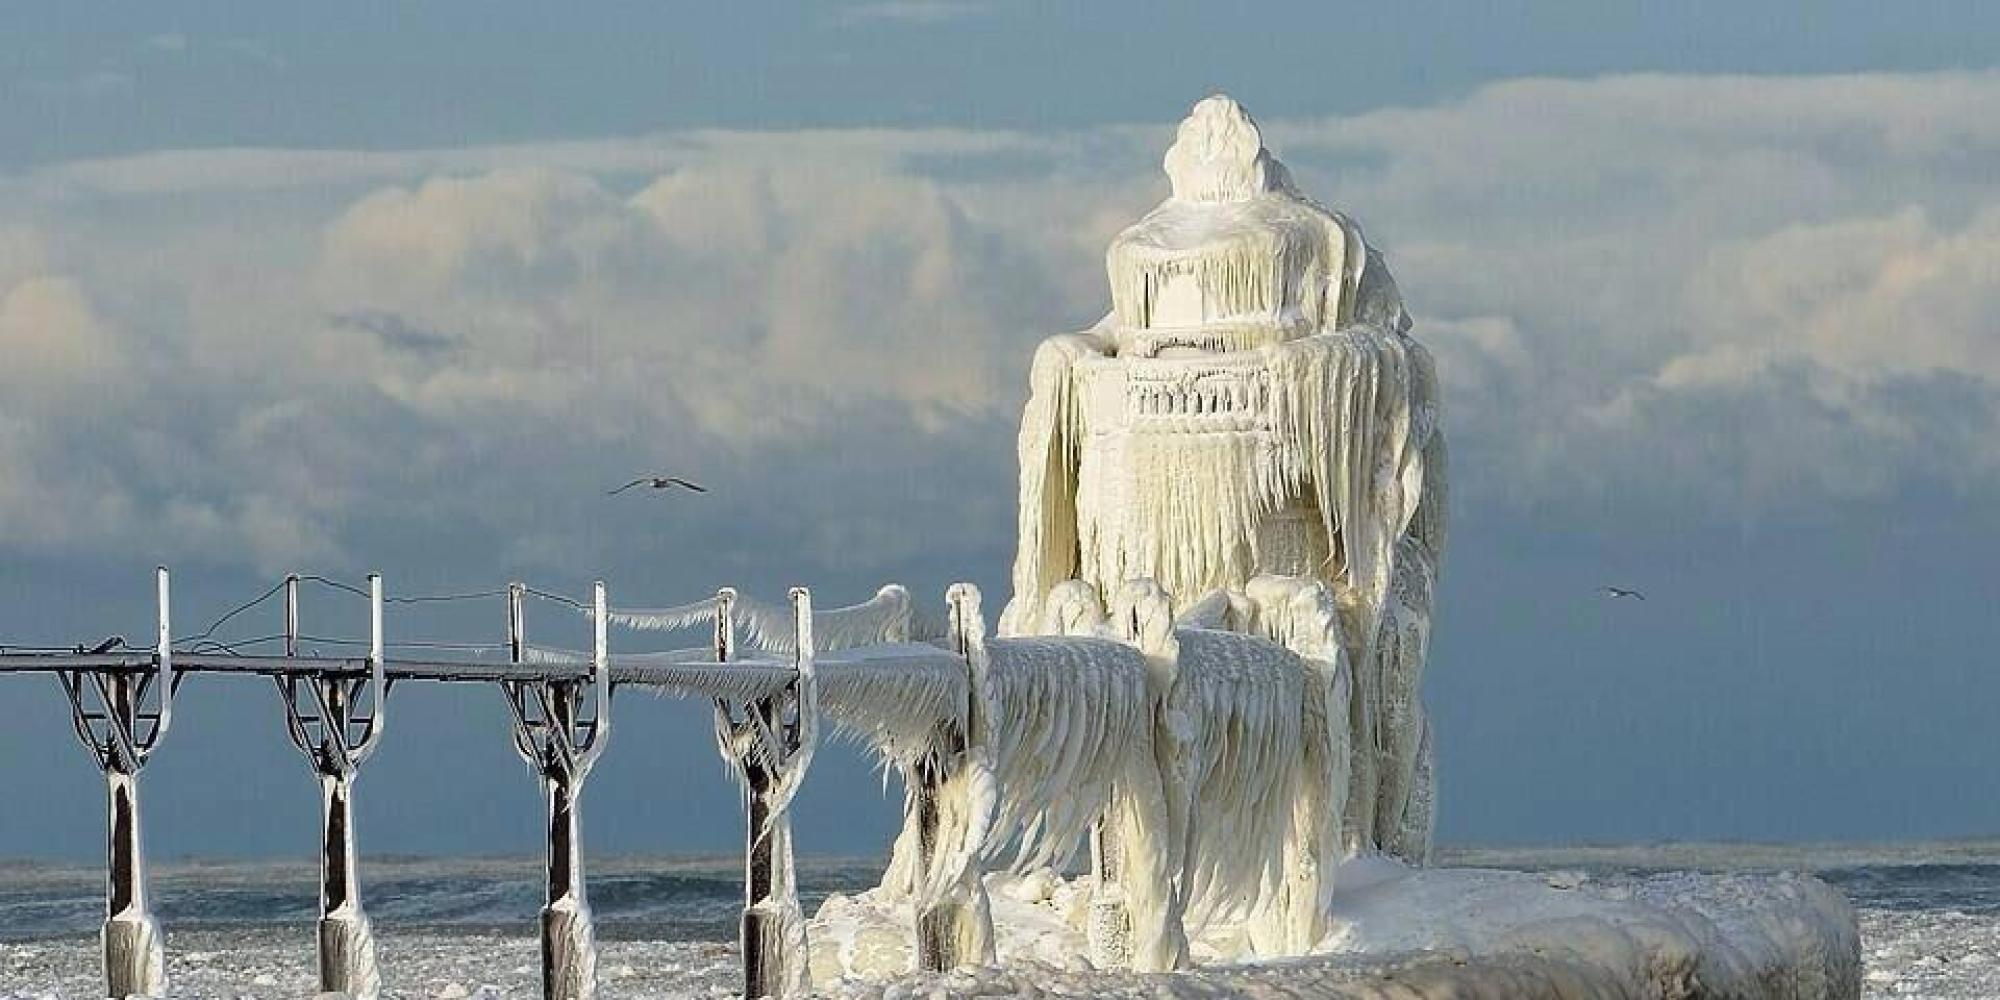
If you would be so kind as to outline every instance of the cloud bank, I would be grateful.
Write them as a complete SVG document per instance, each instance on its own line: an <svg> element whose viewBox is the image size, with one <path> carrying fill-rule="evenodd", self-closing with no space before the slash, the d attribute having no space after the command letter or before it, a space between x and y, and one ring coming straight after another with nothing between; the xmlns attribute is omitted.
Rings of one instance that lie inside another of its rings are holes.
<svg viewBox="0 0 2000 1000"><path fill-rule="evenodd" d="M699 570L786 564L798 579L895 574L898 560L1001 559L1011 544L1011 430L1030 349L1041 336L1090 324L1106 308L1100 256L1109 236L1164 193L1165 124L1047 133L958 131L684 132L592 142L410 152L213 150L69 163L0 180L0 552L133 551L272 572L307 563L348 570L413 550L466 567L589 573L658 551L729 547ZM1553 519L1666 506L1726 519L1887 502L1919 480L1974 496L1994 494L2000 367L2000 199L1989 180L2000 153L2000 74L1812 77L1626 77L1496 83L1450 104L1264 125L1305 189L1358 217L1387 252L1443 374L1464 503ZM600 486L657 467L706 477L726 500L667 518L606 510Z"/></svg>

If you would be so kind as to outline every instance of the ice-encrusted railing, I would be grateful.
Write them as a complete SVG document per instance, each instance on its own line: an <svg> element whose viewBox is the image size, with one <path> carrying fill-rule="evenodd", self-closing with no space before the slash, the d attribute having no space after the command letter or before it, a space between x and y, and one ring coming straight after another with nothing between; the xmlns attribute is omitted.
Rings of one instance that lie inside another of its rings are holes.
<svg viewBox="0 0 2000 1000"><path fill-rule="evenodd" d="M0 652L0 673L54 672L70 697L79 735L97 758L111 788L110 891L104 937L107 996L159 995L165 988L162 935L147 908L136 776L170 725L174 693L193 674L268 676L278 684L290 736L323 783L320 978L322 990L371 999L383 993L371 929L362 908L351 781L383 736L390 691L407 681L494 683L507 698L517 749L544 783L548 810L547 901L541 915L544 996L578 1000L595 994L595 948L581 859L580 793L610 734L614 692L630 686L714 705L716 742L746 790L745 996L790 995L807 985L805 928L793 881L791 807L825 731L861 743L906 781L905 819L883 887L911 904L914 965L935 970L995 959L982 874L991 867L1064 867L1087 845L1094 876L1090 936L1097 964L1164 969L1185 965L1187 927L1216 919L1241 919L1276 952L1313 940L1329 850L1338 850L1345 707L1345 668L1330 599L1319 584L1278 582L1197 604L1177 623L1160 588L1134 583L1105 604L1086 584L1066 585L1049 602L1046 636L989 638L978 590L966 583L948 589L944 621L925 623L904 588L891 585L857 606L817 610L803 587L773 605L725 589L705 601L668 609L615 608L599 584L587 602L521 585L465 597L506 597L507 635L501 644L386 641L383 604L434 599L385 596L379 576L353 591L370 601L370 635L363 641L310 636L301 629L300 581L293 576L265 596L284 593L283 632L246 641L172 637L167 572L160 570L158 639L149 649L109 641L94 650ZM530 642L528 601L544 600L582 615L591 628L588 650ZM612 654L613 626L652 632L707 631L699 647ZM366 652L328 657L301 650L346 643ZM244 651L266 641L283 643L276 653Z"/></svg>
<svg viewBox="0 0 2000 1000"><path fill-rule="evenodd" d="M931 970L995 959L982 875L989 868L1064 868L1087 844L1093 872L1090 935L1096 964L1157 970L1186 965L1188 932L1218 921L1240 922L1254 949L1265 954L1300 954L1323 936L1330 874L1356 832L1344 828L1351 687L1335 602L1324 583L1267 576L1240 594L1214 594L1174 620L1166 592L1141 580L1122 589L1107 608L1092 588L1077 581L1058 588L1038 637L989 638L977 589L961 583L947 593L948 624L941 637L912 643L908 594L892 585L862 604L812 614L811 630L838 638L819 642L812 703L837 732L859 740L905 779L906 815L881 891L912 906L914 965ZM739 614L758 615L743 662L797 648L774 624L780 614L728 592L709 603L648 611L611 611L614 622L666 631L714 622L719 637L734 636ZM751 740L741 724L721 728L726 757L755 762L758 743L780 746L783 760L810 759L810 753L764 728ZM745 946L789 966L804 941L782 920L780 937L745 935ZM796 984L797 968L767 971L772 992ZM803 767L782 767L781 787L803 780Z"/></svg>

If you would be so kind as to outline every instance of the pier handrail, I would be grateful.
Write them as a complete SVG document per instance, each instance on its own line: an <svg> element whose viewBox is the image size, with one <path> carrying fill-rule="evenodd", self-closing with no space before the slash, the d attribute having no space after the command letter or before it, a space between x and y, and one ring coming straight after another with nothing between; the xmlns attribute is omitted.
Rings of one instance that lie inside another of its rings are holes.
<svg viewBox="0 0 2000 1000"><path fill-rule="evenodd" d="M764 636L751 650L738 647L737 591L724 587L686 625L713 623L712 641L699 647L613 654L607 628L621 620L597 582L589 604L519 585L475 595L395 598L398 603L506 595L508 632L504 646L386 640L382 576L370 573L366 590L322 577L293 576L177 646L172 636L170 578L164 566L157 570L157 635L151 649L122 648L120 639L70 651L0 646L0 676L45 673L62 680L80 739L94 753L112 788L111 872L104 939L106 982L110 996L157 994L165 989L163 936L149 911L138 829L138 773L172 723L172 698L186 678L200 675L262 677L274 680L285 704L288 734L323 784L320 974L321 990L372 1000L382 995L371 929L361 906L351 804L353 776L381 743L390 692L402 683L495 684L508 694L517 747L549 787L549 904L543 911L544 994L564 1000L588 1000L595 990L595 945L583 889L577 810L582 781L607 748L614 692L627 686L713 703L749 785L745 928L746 994L791 993L804 985L805 954L781 943L781 927L798 919L786 807L811 759L821 718L874 743L907 714L938 715L931 728L943 733L964 727L971 681L965 635L936 644L909 641L907 592L887 586L871 602L830 612L862 623L849 630L873 641L820 652L814 645L815 612L804 587L790 592L791 634ZM370 631L366 640L308 636L301 629L300 582L308 578L368 598ZM531 646L527 641L523 597L530 593L575 607L591 619L589 650ZM284 632L234 644L211 638L217 627L282 590ZM281 640L282 654L241 652L238 647ZM314 646L366 646L361 654L306 652ZM754 629L774 630L774 614L763 608Z"/></svg>

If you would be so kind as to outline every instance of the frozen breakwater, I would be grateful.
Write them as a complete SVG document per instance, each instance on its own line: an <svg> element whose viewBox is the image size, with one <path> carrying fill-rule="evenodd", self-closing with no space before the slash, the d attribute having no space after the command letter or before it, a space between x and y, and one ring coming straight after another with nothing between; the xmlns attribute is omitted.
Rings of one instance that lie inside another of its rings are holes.
<svg viewBox="0 0 2000 1000"><path fill-rule="evenodd" d="M1314 956L1251 964L1213 965L1188 973L1134 974L1089 971L1073 961L1085 931L1070 909L1087 894L1068 886L1028 887L997 879L993 886L1002 966L869 982L845 980L827 984L822 995L853 1000L907 997L1377 997L1528 998L1771 998L1775 1000L1843 1000L1861 997L1860 936L1855 912L1839 892L1815 877L1793 874L1670 874L1598 878L1575 872L1532 873L1475 869L1408 869L1389 861L1363 861L1342 872L1352 887L1336 894L1331 933ZM899 961L894 954L867 954L871 947L894 952L893 936L879 932L905 919L865 898L830 900L814 930L847 961L878 968ZM1228 954L1229 940L1199 940L1194 951Z"/></svg>

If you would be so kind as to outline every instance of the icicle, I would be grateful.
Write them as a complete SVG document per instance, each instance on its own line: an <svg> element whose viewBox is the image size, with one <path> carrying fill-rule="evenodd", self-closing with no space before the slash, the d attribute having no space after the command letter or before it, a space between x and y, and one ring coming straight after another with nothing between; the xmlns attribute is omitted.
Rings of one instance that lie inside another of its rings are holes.
<svg viewBox="0 0 2000 1000"><path fill-rule="evenodd" d="M632 629L656 631L673 631L715 621L718 614L718 602L713 598L680 606L658 609L610 609L607 613L608 620L613 624Z"/></svg>
<svg viewBox="0 0 2000 1000"><path fill-rule="evenodd" d="M931 748L934 732L940 725L963 726L968 682L960 660L933 646L908 644L868 648L864 657L848 657L832 654L821 658L819 669L821 708L842 736L857 740L891 765L906 770Z"/></svg>
<svg viewBox="0 0 2000 1000"><path fill-rule="evenodd" d="M1000 618L1000 635L1031 633L1041 616L1040 603L1052 587L1077 575L1076 471L1083 427L1082 409L1075 397L1074 367L1081 359L1106 356L1110 349L1108 318L1094 331L1051 338L1037 348L1031 371L1031 393L1019 434L1020 503L1018 510L1019 548L1013 574L1014 597Z"/></svg>
<svg viewBox="0 0 2000 1000"><path fill-rule="evenodd" d="M1066 866L1080 846L1091 822L1108 806L1128 748L1150 744L1150 701L1146 661L1128 646L1106 639L1076 637L1060 639L1017 638L992 640L985 644L994 688L994 723L991 732L1001 795L990 857L1011 841L1014 845L1013 870Z"/></svg>
<svg viewBox="0 0 2000 1000"><path fill-rule="evenodd" d="M521 660L525 663L543 665L587 664L592 659L587 651L566 649L523 643Z"/></svg>
<svg viewBox="0 0 2000 1000"><path fill-rule="evenodd" d="M1299 783L1305 669L1297 656L1270 642L1250 636L1202 630L1181 630L1175 634L1180 666L1177 682L1199 708L1195 740L1184 751L1192 755L1191 780L1195 783L1194 836L1186 874L1190 929L1214 920L1238 918L1260 907L1256 888L1267 883L1283 857Z"/></svg>
<svg viewBox="0 0 2000 1000"><path fill-rule="evenodd" d="M911 604L907 589L891 583L883 587L870 600L858 604L815 612L813 626L821 650L832 651L884 643L906 641L910 632ZM740 596L737 606L739 617L745 623L747 637L753 646L766 651L792 653L792 628L790 611Z"/></svg>
<svg viewBox="0 0 2000 1000"><path fill-rule="evenodd" d="M822 650L831 651L869 645L907 641L912 635L913 610L907 590L896 583L883 586L870 600L854 605L817 611L814 615L814 624ZM749 643L761 651L777 653L792 653L792 610L786 606L760 601L745 594L734 597L734 614L743 625ZM639 630L674 631L716 621L721 603L713 598L688 604L660 609L611 609L607 617L612 623Z"/></svg>

